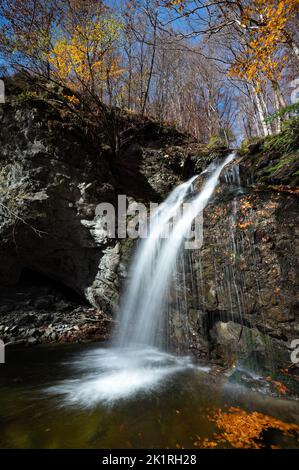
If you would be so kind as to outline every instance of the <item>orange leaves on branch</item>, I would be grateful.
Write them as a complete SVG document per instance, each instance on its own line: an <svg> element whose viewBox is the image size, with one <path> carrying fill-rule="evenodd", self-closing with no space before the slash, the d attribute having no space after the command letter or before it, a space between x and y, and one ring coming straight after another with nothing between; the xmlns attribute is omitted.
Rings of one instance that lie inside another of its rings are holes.
<svg viewBox="0 0 299 470"><path fill-rule="evenodd" d="M259 85L265 80L275 81L279 79L282 71L285 64L286 58L283 54L282 47L286 41L285 28L289 20L295 12L299 5L299 0L252 0L244 9L241 21L241 28L246 32L247 38L247 45L244 49L237 57L229 72L229 75L254 81Z"/></svg>

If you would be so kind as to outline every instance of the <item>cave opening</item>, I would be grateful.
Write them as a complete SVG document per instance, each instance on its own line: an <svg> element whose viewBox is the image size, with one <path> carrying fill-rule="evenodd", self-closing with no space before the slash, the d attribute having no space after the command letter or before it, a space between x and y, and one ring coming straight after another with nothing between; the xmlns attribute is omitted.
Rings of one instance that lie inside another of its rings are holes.
<svg viewBox="0 0 299 470"><path fill-rule="evenodd" d="M30 268L24 268L21 273L18 284L17 284L16 288L21 291L28 291L32 292L32 295L37 294L35 295L44 294L53 295L58 298L72 303L72 304L80 306L80 305L85 306L89 305L85 298L76 291L59 280L52 277L47 274L34 270Z"/></svg>

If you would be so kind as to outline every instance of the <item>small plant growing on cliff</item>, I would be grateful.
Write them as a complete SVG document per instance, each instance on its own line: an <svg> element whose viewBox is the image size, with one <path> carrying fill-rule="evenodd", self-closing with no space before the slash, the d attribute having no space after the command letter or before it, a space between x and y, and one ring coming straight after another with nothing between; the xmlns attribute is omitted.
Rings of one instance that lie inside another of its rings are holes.
<svg viewBox="0 0 299 470"><path fill-rule="evenodd" d="M0 220L10 219L15 220L16 225L19 221L20 222L30 228L34 233L40 237L45 233L33 226L30 222L30 216L23 214L25 213L24 209L26 205L26 201L32 199L32 194L29 185L27 185L22 182L18 185L11 186L9 182L11 169L9 166L1 169L0 174ZM15 233L12 234L15 241Z"/></svg>
<svg viewBox="0 0 299 470"><path fill-rule="evenodd" d="M283 154L291 152L295 150L298 150L299 146L299 118L295 116L295 118L285 121L283 131L273 136L268 137L265 141L264 148L267 150L278 152Z"/></svg>
<svg viewBox="0 0 299 470"><path fill-rule="evenodd" d="M219 132L211 137L208 143L208 147L211 148L229 148L231 143L233 143L236 139L231 129L229 128L221 128Z"/></svg>
<svg viewBox="0 0 299 470"><path fill-rule="evenodd" d="M266 121L270 123L274 121L279 118L287 118L285 119L292 118L299 118L299 102L298 102L287 106L285 106L279 110L267 117Z"/></svg>

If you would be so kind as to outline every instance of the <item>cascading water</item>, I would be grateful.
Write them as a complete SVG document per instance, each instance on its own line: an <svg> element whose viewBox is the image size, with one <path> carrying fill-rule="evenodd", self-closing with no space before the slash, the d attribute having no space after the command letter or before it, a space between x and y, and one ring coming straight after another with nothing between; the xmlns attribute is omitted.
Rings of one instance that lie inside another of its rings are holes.
<svg viewBox="0 0 299 470"><path fill-rule="evenodd" d="M155 214L150 222L150 232L148 238L141 242L131 266L131 280L120 311L120 323L119 334L116 341L117 346L136 346L136 344L145 344L151 346L160 346L158 334L163 322L163 314L167 297L167 291L176 262L184 240L187 236L193 221L198 214L205 208L215 189L222 169L234 158L234 154L230 154L220 165L216 167L197 196L188 204L187 209L181 215L181 207L186 195L191 188L196 177L191 178L188 182L181 185L167 198L163 207ZM166 241L162 237L169 230L170 219L175 220Z"/></svg>
<svg viewBox="0 0 299 470"><path fill-rule="evenodd" d="M158 209L149 222L150 228L149 236L141 242L134 256L129 272L130 282L121 304L120 313L120 327L119 332L115 339L116 346L131 346L137 343L143 343L149 345L157 345L157 340L156 336L161 326L161 311L162 305L165 300L165 292L161 289L156 292L150 298L148 294L152 291L157 273L157 262L167 243L166 238L169 233L171 221L176 219L180 213L182 205L189 191L191 191L197 176L194 176L187 182L180 185L170 194L162 205ZM149 308L148 315L146 309Z"/></svg>
<svg viewBox="0 0 299 470"><path fill-rule="evenodd" d="M119 329L110 347L106 349L101 348L95 352L82 354L79 361L74 364L75 372L85 370L85 376L79 380L67 380L47 390L52 393L64 395L66 401L88 407L100 402L110 403L116 400L130 396L138 392L152 390L170 375L193 366L189 357L177 357L161 350L161 331L165 322L168 292L172 279L176 277L177 261L182 251L184 239L188 236L193 220L201 213L208 203L217 185L221 171L235 157L233 152L220 164L211 166L204 173L209 175L200 192L196 195L192 194L189 202L182 212L182 206L186 197L192 190L196 176L174 190L151 218L149 236L141 241L131 264L128 288L121 303Z"/></svg>

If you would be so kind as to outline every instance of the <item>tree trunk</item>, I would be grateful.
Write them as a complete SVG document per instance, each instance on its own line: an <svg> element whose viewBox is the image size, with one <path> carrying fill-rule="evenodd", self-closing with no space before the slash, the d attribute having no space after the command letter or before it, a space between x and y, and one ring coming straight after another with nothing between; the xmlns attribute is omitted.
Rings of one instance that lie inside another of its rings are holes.
<svg viewBox="0 0 299 470"><path fill-rule="evenodd" d="M266 106L262 96L261 97L261 93L254 88L254 94L257 106L257 109L258 113L260 122L264 136L267 136L272 134L272 132L270 128L266 122L266 115L267 115L265 107Z"/></svg>
<svg viewBox="0 0 299 470"><path fill-rule="evenodd" d="M158 18L157 20L157 15L156 13L155 18L153 36L153 48L149 73L148 82L147 80L147 85L144 98L142 109L142 116L144 116L147 102L149 94L150 87L153 71L155 60L156 49L157 31L157 24Z"/></svg>
<svg viewBox="0 0 299 470"><path fill-rule="evenodd" d="M274 95L275 105L276 111L278 112L287 105L286 104L286 103L283 96L278 82L276 81L272 81L272 86ZM276 132L280 132L282 128L282 119L279 115L276 119Z"/></svg>
<svg viewBox="0 0 299 470"><path fill-rule="evenodd" d="M277 110L286 106L286 103L284 97L282 93L278 82L276 81L272 81L272 85L275 96L276 97L279 108Z"/></svg>
<svg viewBox="0 0 299 470"><path fill-rule="evenodd" d="M296 59L299 61L299 47L293 40L290 34L285 30L284 29L283 33L285 37L286 41L286 42L290 48L291 48Z"/></svg>

